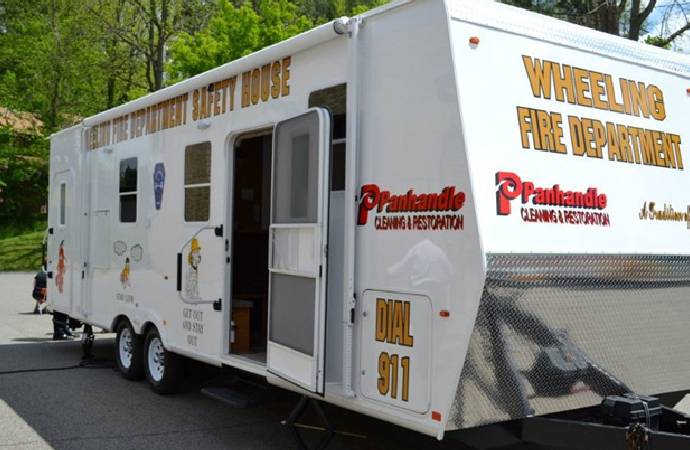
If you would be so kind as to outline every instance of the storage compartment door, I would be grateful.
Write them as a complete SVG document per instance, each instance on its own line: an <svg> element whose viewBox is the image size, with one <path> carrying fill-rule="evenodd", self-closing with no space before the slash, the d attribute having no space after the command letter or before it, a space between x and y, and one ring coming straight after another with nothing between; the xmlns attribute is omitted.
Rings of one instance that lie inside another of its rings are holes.
<svg viewBox="0 0 690 450"><path fill-rule="evenodd" d="M50 231L52 234L48 236L48 269L49 275L52 279L48 279L48 300L58 311L68 314L72 314L73 298L73 293L76 288L73 271L81 269L81 259L75 244L73 228L78 225L77 221L79 217L74 212L77 208L72 171L64 171L55 175L51 186L52 192L51 198L52 204Z"/></svg>
<svg viewBox="0 0 690 450"><path fill-rule="evenodd" d="M300 116L278 123L274 128L271 212L271 222L269 234L269 329L267 363L269 372L313 392L324 393L325 330L326 322L326 256L328 204L328 158L331 142L330 115L327 110L315 108Z"/></svg>

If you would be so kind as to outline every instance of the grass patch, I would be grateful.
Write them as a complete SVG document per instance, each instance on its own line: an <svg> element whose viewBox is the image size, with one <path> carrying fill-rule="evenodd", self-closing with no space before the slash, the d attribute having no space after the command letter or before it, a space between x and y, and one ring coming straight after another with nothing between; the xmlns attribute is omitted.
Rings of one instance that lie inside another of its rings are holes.
<svg viewBox="0 0 690 450"><path fill-rule="evenodd" d="M38 271L41 265L42 249L43 231L33 231L16 236L0 239L0 271Z"/></svg>
<svg viewBox="0 0 690 450"><path fill-rule="evenodd" d="M4 216L0 216L0 240L19 236L31 232L43 231L47 228L47 224L45 215L35 215L37 216L18 219L16 218Z"/></svg>

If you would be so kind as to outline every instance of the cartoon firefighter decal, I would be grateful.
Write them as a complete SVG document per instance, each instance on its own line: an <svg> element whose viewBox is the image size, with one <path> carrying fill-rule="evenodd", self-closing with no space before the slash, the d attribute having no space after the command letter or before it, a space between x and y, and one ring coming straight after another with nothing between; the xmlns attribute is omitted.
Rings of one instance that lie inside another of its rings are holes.
<svg viewBox="0 0 690 450"><path fill-rule="evenodd" d="M127 257L125 260L125 264L120 274L120 281L123 289L127 289L126 288L131 286L129 276L130 278L130 259Z"/></svg>
<svg viewBox="0 0 690 450"><path fill-rule="evenodd" d="M188 266L186 274L186 278L185 291L187 298L199 298L198 283L198 271L201 260L201 248L197 239L193 238L191 242L191 248L187 257Z"/></svg>
<svg viewBox="0 0 690 450"><path fill-rule="evenodd" d="M58 291L61 295L63 293L64 285L65 262L64 239L60 244L58 252L58 262L57 266L56 271L55 283L58 289Z"/></svg>

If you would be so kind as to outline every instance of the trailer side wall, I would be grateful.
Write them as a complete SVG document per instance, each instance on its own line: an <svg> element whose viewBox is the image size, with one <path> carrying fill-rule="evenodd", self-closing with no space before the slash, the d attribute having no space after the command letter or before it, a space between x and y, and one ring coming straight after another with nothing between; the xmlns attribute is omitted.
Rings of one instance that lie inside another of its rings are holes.
<svg viewBox="0 0 690 450"><path fill-rule="evenodd" d="M508 7L452 0L449 4L458 87L482 245L486 253L487 279L448 427L460 428L593 405L605 395L622 391L650 394L690 388L687 329L690 318L690 209L688 159L690 96L690 62L686 57Z"/></svg>

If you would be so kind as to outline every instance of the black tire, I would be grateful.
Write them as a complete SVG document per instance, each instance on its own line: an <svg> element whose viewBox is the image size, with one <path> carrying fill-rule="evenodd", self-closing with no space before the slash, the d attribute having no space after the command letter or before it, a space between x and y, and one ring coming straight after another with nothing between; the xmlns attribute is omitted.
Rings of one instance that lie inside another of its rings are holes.
<svg viewBox="0 0 690 450"><path fill-rule="evenodd" d="M142 354L143 348L143 337L135 333L129 322L123 321L118 326L116 331L115 350L115 359L118 370L125 379L132 380L138 380L142 379L144 375L143 358ZM130 351L131 357L128 362L126 356L127 351L121 348L121 342L124 338L130 340Z"/></svg>
<svg viewBox="0 0 690 450"><path fill-rule="evenodd" d="M157 329L153 328L149 331L146 337L143 356L145 372L146 377L153 391L159 394L169 394L174 393L178 390L183 378L184 368L184 361L183 357L165 349Z"/></svg>

